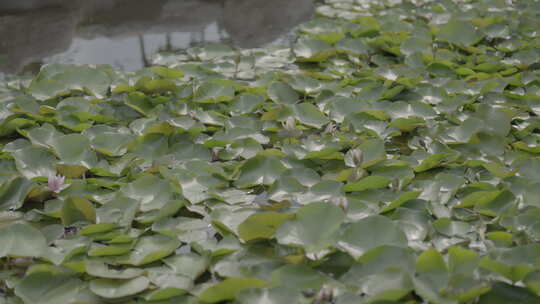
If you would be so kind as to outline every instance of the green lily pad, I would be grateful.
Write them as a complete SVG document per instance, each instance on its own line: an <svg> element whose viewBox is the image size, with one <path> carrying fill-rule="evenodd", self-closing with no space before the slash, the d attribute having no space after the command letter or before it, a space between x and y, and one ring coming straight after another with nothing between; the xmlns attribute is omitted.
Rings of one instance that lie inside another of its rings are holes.
<svg viewBox="0 0 540 304"><path fill-rule="evenodd" d="M472 226L466 222L452 221L447 218L442 218L437 220L433 223L433 227L439 232L449 236L464 236L468 233L472 231Z"/></svg>
<svg viewBox="0 0 540 304"><path fill-rule="evenodd" d="M162 66L155 66L151 68L152 72L164 78L171 78L169 79L181 78L185 75L184 74L181 70Z"/></svg>
<svg viewBox="0 0 540 304"><path fill-rule="evenodd" d="M348 192L357 191L363 191L371 189L376 189L385 188L393 181L390 179L385 177L379 176L368 176L355 183L345 185L343 190Z"/></svg>
<svg viewBox="0 0 540 304"><path fill-rule="evenodd" d="M258 213L252 215L239 225L238 229L239 235L244 241L249 241L257 239L267 239L271 238L282 223L287 220L291 219L294 216L290 214L283 214L275 212L267 212L263 213Z"/></svg>
<svg viewBox="0 0 540 304"><path fill-rule="evenodd" d="M145 277L140 277L127 280L103 279L98 279L90 281L90 290L97 295L104 298L109 299L115 299L137 294L147 289L150 284L149 280Z"/></svg>
<svg viewBox="0 0 540 304"><path fill-rule="evenodd" d="M97 67L70 65L50 64L42 67L40 73L31 83L29 89L30 94L39 100L44 100L52 98L62 94L67 94L71 90L78 90L87 92L99 98L103 98L106 94L111 84L111 78L103 68Z"/></svg>
<svg viewBox="0 0 540 304"><path fill-rule="evenodd" d="M154 262L166 257L173 253L175 249L179 247L181 243L179 240L161 235L156 235L152 236L140 237L139 240L125 260L120 261L123 263L138 266Z"/></svg>
<svg viewBox="0 0 540 304"><path fill-rule="evenodd" d="M121 188L120 191L125 197L138 201L140 210L144 212L153 210L157 210L164 207L166 203L173 199L173 192L172 188L168 182L153 175L145 175L130 183Z"/></svg>
<svg viewBox="0 0 540 304"><path fill-rule="evenodd" d="M382 272L375 274L370 277L369 281L364 284L363 289L370 299L378 301L397 301L410 293L413 288L413 284L409 274L400 270L391 268Z"/></svg>
<svg viewBox="0 0 540 304"><path fill-rule="evenodd" d="M117 270L111 269L105 264L98 261L91 260L86 263L86 271L89 275L100 278L113 279L123 280L136 278L144 274L144 271L140 269L130 268L121 270Z"/></svg>
<svg viewBox="0 0 540 304"><path fill-rule="evenodd" d="M112 199L96 210L96 219L98 223L106 223L117 224L121 226L131 226L133 220L137 211L138 211L140 203L138 200L126 197L119 195Z"/></svg>
<svg viewBox="0 0 540 304"><path fill-rule="evenodd" d="M291 86L286 83L282 82L271 82L268 87L268 96L275 102L279 104L294 104L298 102L300 96Z"/></svg>
<svg viewBox="0 0 540 304"><path fill-rule="evenodd" d="M147 94L157 94L174 91L176 90L176 85L173 81L166 79L152 79L148 77L141 77L134 86L137 90Z"/></svg>
<svg viewBox="0 0 540 304"><path fill-rule="evenodd" d="M115 244L106 246L100 245L102 246L95 245L95 242L94 245L89 248L88 255L91 257L99 257L116 256L120 256L129 253L133 246L130 243L126 244L120 243L122 244Z"/></svg>
<svg viewBox="0 0 540 304"><path fill-rule="evenodd" d="M308 253L317 253L334 245L340 226L344 219L344 212L338 207L329 203L314 203L304 206L298 210L295 219L284 223L279 227L276 233L276 238L279 243L292 246L297 246L302 248Z"/></svg>
<svg viewBox="0 0 540 304"><path fill-rule="evenodd" d="M211 303L431 303L446 304L539 303L540 211L540 47L540 6L534 0L422 1L266 1L231 1L169 1L162 11L166 19L192 17L200 10L223 14L216 29L213 23L186 50L158 52L143 70L124 72L110 66L46 64L36 76L26 67L21 75L0 74L0 303L91 304L111 303L184 304ZM257 33L276 41L258 48L236 50L231 44L243 45L241 31ZM232 11L251 8L243 28ZM228 45L204 43L200 38L223 38ZM6 14L7 19L24 19L27 14ZM292 26L297 29L280 38Z"/></svg>
<svg viewBox="0 0 540 304"><path fill-rule="evenodd" d="M175 255L162 260L168 266L175 272L189 278L193 280L197 279L199 276L203 274L209 265L210 261L208 257L191 253L189 254Z"/></svg>
<svg viewBox="0 0 540 304"><path fill-rule="evenodd" d="M20 281L15 288L15 294L19 297L26 303L52 304L55 303L75 303L79 302L79 294L83 292L85 286L83 282L75 277L60 273L54 273L50 271L34 271ZM89 298L93 301L85 303L95 303L96 299Z"/></svg>
<svg viewBox="0 0 540 304"><path fill-rule="evenodd" d="M228 278L223 281L204 290L199 297L200 300L206 303L217 303L222 301L234 299L239 292L245 289L252 288L261 288L266 287L268 283L257 278L239 277L237 278Z"/></svg>
<svg viewBox="0 0 540 304"><path fill-rule="evenodd" d="M65 202L63 206L61 211L61 215L62 223L66 226L71 225L80 221L85 222L96 223L96 211L94 205L89 201L87 199L75 197L69 197Z"/></svg>
<svg viewBox="0 0 540 304"><path fill-rule="evenodd" d="M16 161L17 169L28 179L32 179L38 177L45 177L54 176L56 173L56 164L57 160L55 156L45 148L30 146L13 152L12 154Z"/></svg>
<svg viewBox="0 0 540 304"><path fill-rule="evenodd" d="M444 297L438 292L448 284L449 276L446 264L441 254L433 248L429 250L425 251L418 257L416 265L418 276L415 280L415 291L422 295L424 297L433 301L443 301Z"/></svg>
<svg viewBox="0 0 540 304"><path fill-rule="evenodd" d="M69 239L58 239L53 242L54 247L48 247L48 250L43 254L43 258L49 260L55 265L59 265L66 264L74 257L87 252L90 243L89 240L84 237L76 237Z"/></svg>
<svg viewBox="0 0 540 304"><path fill-rule="evenodd" d="M386 159L387 158L384 146L384 142L378 139L372 139L366 141L357 147L363 152L362 168L367 168L372 166Z"/></svg>
<svg viewBox="0 0 540 304"><path fill-rule="evenodd" d="M184 276L180 274L174 273L165 268L153 268L149 273L149 278L151 282L155 285L160 289L152 291L144 296L146 300L152 301L156 301L165 300L185 294L189 290L191 290L193 286L193 282L191 279Z"/></svg>
<svg viewBox="0 0 540 304"><path fill-rule="evenodd" d="M309 126L317 128L321 128L321 127L329 122L329 119L313 105L308 103L301 103L293 106L293 112L298 121L303 124Z"/></svg>
<svg viewBox="0 0 540 304"><path fill-rule="evenodd" d="M430 51L430 50L432 46L432 41L428 40L423 37L420 37L412 36L403 41L401 45L401 52L406 55L410 55L414 53L419 53L426 52Z"/></svg>
<svg viewBox="0 0 540 304"><path fill-rule="evenodd" d="M275 287L266 289L256 288L246 289L237 294L236 298L238 302L243 304L254 303L279 304L277 303L299 303L303 300L302 294L286 287Z"/></svg>
<svg viewBox="0 0 540 304"><path fill-rule="evenodd" d="M30 130L26 133L27 136L34 145L43 146L41 147L49 148L53 146L57 138L61 137L64 134L57 130L53 125L45 123L41 127L37 127Z"/></svg>
<svg viewBox="0 0 540 304"><path fill-rule="evenodd" d="M531 292L524 288L515 286L500 282L496 282L490 291L482 295L479 299L479 304L494 304L513 303L520 304L533 303L540 300L540 297Z"/></svg>
<svg viewBox="0 0 540 304"><path fill-rule="evenodd" d="M352 256L358 258L368 251L383 245L390 245L400 247L406 247L408 243L406 235L403 232L397 225L386 217L378 215L368 217L346 226L338 241L338 245Z"/></svg>
<svg viewBox="0 0 540 304"><path fill-rule="evenodd" d="M298 41L294 48L294 52L297 56L297 60L301 62L319 62L323 61L327 59L336 53L332 46L320 40L314 39L305 39Z"/></svg>
<svg viewBox="0 0 540 304"><path fill-rule="evenodd" d="M257 156L246 161L240 168L240 175L234 184L241 188L246 188L262 184L268 185L273 183L286 169L279 159L273 157L263 156Z"/></svg>
<svg viewBox="0 0 540 304"><path fill-rule="evenodd" d="M211 103L228 102L233 100L235 95L235 91L234 87L226 85L217 84L209 83L205 83L198 88L195 92L194 101L200 103Z"/></svg>
<svg viewBox="0 0 540 304"><path fill-rule="evenodd" d="M199 48L195 48L191 50L199 59L204 60L211 60L223 57L234 56L236 53L229 45L217 43L212 43Z"/></svg>
<svg viewBox="0 0 540 304"><path fill-rule="evenodd" d="M16 210L22 207L26 198L30 193L34 185L32 181L20 176L13 176L7 180L2 183L0 187L0 211L12 210Z"/></svg>
<svg viewBox="0 0 540 304"><path fill-rule="evenodd" d="M93 125L94 121L103 122L114 119L101 114L102 110L98 105L92 103L88 100L78 97L71 97L63 100L57 105L57 118L59 125L75 131L81 131L86 129Z"/></svg>
<svg viewBox="0 0 540 304"><path fill-rule="evenodd" d="M288 264L290 265L285 265L275 270L271 273L272 283L275 286L285 286L299 291L309 289L320 289L324 283L328 281L329 278L322 273L304 264L296 265Z"/></svg>
<svg viewBox="0 0 540 304"><path fill-rule="evenodd" d="M93 149L98 152L110 156L121 156L127 153L127 147L128 143L135 139L134 137L127 128L115 128L104 125L99 125L86 129L82 134L90 138L90 144Z"/></svg>
<svg viewBox="0 0 540 304"><path fill-rule="evenodd" d="M449 42L466 46L472 45L476 43L482 39L482 35L478 32L472 24L467 21L463 20L459 20L453 19L447 23L442 26L437 34L438 38Z"/></svg>
<svg viewBox="0 0 540 304"><path fill-rule="evenodd" d="M97 165L98 160L96 154L90 148L90 144L89 139L79 134L70 134L55 138L52 144L59 158L61 163L70 166L78 166L90 169Z"/></svg>
<svg viewBox="0 0 540 304"><path fill-rule="evenodd" d="M43 254L47 247L45 236L40 231L29 224L24 222L15 222L15 223L5 226L0 227L0 240L3 244L0 250L0 257L39 257Z"/></svg>

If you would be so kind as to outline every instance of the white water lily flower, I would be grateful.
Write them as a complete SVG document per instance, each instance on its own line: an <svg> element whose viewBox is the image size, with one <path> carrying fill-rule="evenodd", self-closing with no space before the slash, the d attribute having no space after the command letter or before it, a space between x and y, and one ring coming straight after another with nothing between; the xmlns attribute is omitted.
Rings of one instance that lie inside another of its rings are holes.
<svg viewBox="0 0 540 304"><path fill-rule="evenodd" d="M52 192L58 193L61 191L65 181L65 177L60 175L50 175L48 178L48 186L49 190L54 191Z"/></svg>

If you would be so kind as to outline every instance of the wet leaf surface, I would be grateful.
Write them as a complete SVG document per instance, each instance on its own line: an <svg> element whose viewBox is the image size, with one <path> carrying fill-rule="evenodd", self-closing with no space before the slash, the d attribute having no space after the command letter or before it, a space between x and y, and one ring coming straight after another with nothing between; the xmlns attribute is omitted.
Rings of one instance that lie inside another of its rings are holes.
<svg viewBox="0 0 540 304"><path fill-rule="evenodd" d="M540 170L538 36L540 6L534 1L373 1L329 0L318 2L316 17L297 28L292 46L273 44L261 49L236 49L219 44L197 46L178 53L159 54L149 69L127 73L105 66L45 65L34 79L12 76L0 81L0 303L21 304L48 303L269 303L539 303L540 282Z"/></svg>

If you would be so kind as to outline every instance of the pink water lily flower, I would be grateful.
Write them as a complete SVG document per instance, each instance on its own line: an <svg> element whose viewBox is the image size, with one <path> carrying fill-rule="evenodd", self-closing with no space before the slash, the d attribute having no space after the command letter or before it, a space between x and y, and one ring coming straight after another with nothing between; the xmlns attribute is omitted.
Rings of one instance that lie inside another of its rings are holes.
<svg viewBox="0 0 540 304"><path fill-rule="evenodd" d="M49 190L54 191L52 192L58 193L62 190L62 186L63 186L65 181L65 177L60 175L50 175L48 178L48 186Z"/></svg>

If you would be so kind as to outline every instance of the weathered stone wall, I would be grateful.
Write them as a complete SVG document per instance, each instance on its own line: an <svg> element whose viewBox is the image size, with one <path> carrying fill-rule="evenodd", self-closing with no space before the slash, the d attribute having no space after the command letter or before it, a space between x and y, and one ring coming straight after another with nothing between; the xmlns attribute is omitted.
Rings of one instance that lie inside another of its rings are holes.
<svg viewBox="0 0 540 304"><path fill-rule="evenodd" d="M37 9L41 8L57 6L66 6L66 0L2 0L0 3L0 11L16 11ZM72 2L76 2L79 0L73 0Z"/></svg>
<svg viewBox="0 0 540 304"><path fill-rule="evenodd" d="M285 33L292 27L312 17L314 0L137 0L0 0L0 59L0 71L11 73L18 72L24 66L68 49L75 36L87 39L98 37L118 38L149 33L188 32L202 32L208 24L216 23L224 29L231 38L233 43L241 47L255 47L274 40Z"/></svg>
<svg viewBox="0 0 540 304"><path fill-rule="evenodd" d="M277 39L291 28L312 17L313 12L314 0L234 0L225 2L223 19L223 26L236 44L242 47L255 47L267 42Z"/></svg>
<svg viewBox="0 0 540 304"><path fill-rule="evenodd" d="M78 17L72 14L72 10L65 8L42 8L38 11L34 10L23 14L17 14L0 16L0 54L4 58L0 63L0 71L4 72L13 73L19 72L22 67L33 62L39 62L42 58L53 55L66 49L70 46L72 39L75 33Z"/></svg>

